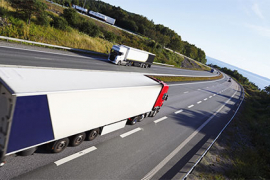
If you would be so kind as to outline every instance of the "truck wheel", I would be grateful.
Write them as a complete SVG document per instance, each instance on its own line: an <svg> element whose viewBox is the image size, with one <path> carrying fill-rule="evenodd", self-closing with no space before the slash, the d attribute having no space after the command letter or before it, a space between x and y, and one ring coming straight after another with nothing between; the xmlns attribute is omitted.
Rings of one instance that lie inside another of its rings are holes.
<svg viewBox="0 0 270 180"><path fill-rule="evenodd" d="M147 68L151 68L151 67L150 63L147 67Z"/></svg>
<svg viewBox="0 0 270 180"><path fill-rule="evenodd" d="M58 140L53 143L51 150L53 153L57 153L61 152L67 147L69 143L69 139L68 138L64 138L59 140Z"/></svg>
<svg viewBox="0 0 270 180"><path fill-rule="evenodd" d="M99 134L100 133L100 129L98 128L96 129L94 129L88 132L86 136L86 140L91 141L95 139Z"/></svg>
<svg viewBox="0 0 270 180"><path fill-rule="evenodd" d="M158 112L158 110L156 108L153 112L152 110L149 116L151 117L155 117Z"/></svg>
<svg viewBox="0 0 270 180"><path fill-rule="evenodd" d="M81 144L85 139L86 135L86 133L82 133L75 135L71 137L70 138L70 146L77 146Z"/></svg>
<svg viewBox="0 0 270 180"><path fill-rule="evenodd" d="M139 122L143 121L143 120L145 117L145 115L143 114L138 116L138 120Z"/></svg>
<svg viewBox="0 0 270 180"><path fill-rule="evenodd" d="M34 154L34 153L38 148L39 147L34 147L20 152L18 153L16 153L20 156L28 156Z"/></svg>
<svg viewBox="0 0 270 180"><path fill-rule="evenodd" d="M133 120L129 121L130 125L135 125L137 122L139 118L138 117L138 116L135 117L131 119Z"/></svg>
<svg viewBox="0 0 270 180"><path fill-rule="evenodd" d="M126 65L127 66L131 66L131 62L127 62Z"/></svg>
<svg viewBox="0 0 270 180"><path fill-rule="evenodd" d="M118 61L117 65L121 65L121 61Z"/></svg>

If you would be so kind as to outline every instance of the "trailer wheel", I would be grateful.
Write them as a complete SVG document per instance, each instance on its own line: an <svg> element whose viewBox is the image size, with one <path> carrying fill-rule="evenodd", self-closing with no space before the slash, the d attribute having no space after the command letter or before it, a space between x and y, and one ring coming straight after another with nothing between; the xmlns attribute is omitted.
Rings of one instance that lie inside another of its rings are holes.
<svg viewBox="0 0 270 180"><path fill-rule="evenodd" d="M137 122L139 118L137 115L136 117L132 118L133 119L129 121L130 125L135 125Z"/></svg>
<svg viewBox="0 0 270 180"><path fill-rule="evenodd" d="M86 135L86 133L82 133L75 135L71 137L70 138L70 146L77 146L81 144L85 139Z"/></svg>
<svg viewBox="0 0 270 180"><path fill-rule="evenodd" d="M144 114L140 115L138 117L138 122L144 121L142 120L146 117L145 116Z"/></svg>
<svg viewBox="0 0 270 180"><path fill-rule="evenodd" d="M59 140L58 140L53 143L51 150L53 153L57 153L61 152L67 147L69 143L69 139L68 138L64 138Z"/></svg>
<svg viewBox="0 0 270 180"><path fill-rule="evenodd" d="M94 129L88 132L86 136L86 140L91 141L95 139L99 134L100 133L100 129L98 128L96 129Z"/></svg>

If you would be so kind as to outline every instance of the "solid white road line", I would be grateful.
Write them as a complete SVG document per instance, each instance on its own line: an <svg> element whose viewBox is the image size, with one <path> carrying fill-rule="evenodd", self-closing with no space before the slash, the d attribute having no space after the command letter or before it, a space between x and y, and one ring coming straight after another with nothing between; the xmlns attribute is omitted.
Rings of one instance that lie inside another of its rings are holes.
<svg viewBox="0 0 270 180"><path fill-rule="evenodd" d="M175 114L179 114L179 113L183 112L182 108L181 110L175 112Z"/></svg>
<svg viewBox="0 0 270 180"><path fill-rule="evenodd" d="M65 163L77 158L93 151L97 149L95 146L93 146L89 148L79 152L75 154L69 156L65 158L59 160L55 162L54 163L58 166L59 166Z"/></svg>
<svg viewBox="0 0 270 180"><path fill-rule="evenodd" d="M49 60L53 60L50 58L45 58L39 57L35 57L33 58L38 59Z"/></svg>
<svg viewBox="0 0 270 180"><path fill-rule="evenodd" d="M194 105L190 105L190 106L187 107L190 108L194 107Z"/></svg>
<svg viewBox="0 0 270 180"><path fill-rule="evenodd" d="M198 104L203 103L201 102L203 101L199 101L199 102L196 103Z"/></svg>
<svg viewBox="0 0 270 180"><path fill-rule="evenodd" d="M166 115L165 117L163 117L154 121L154 123L157 123L166 119L167 119Z"/></svg>
<svg viewBox="0 0 270 180"><path fill-rule="evenodd" d="M137 128L135 129L134 129L128 132L121 135L119 136L123 138L128 136L132 134L141 130L141 128Z"/></svg>
<svg viewBox="0 0 270 180"><path fill-rule="evenodd" d="M234 97L237 92L237 90L231 97L231 98L226 101L211 117L206 121L197 129L183 142L174 150L164 159L155 167L147 174L141 179L143 180L149 180L161 169L179 152L187 143L201 131L216 115L218 113L223 109L230 100Z"/></svg>

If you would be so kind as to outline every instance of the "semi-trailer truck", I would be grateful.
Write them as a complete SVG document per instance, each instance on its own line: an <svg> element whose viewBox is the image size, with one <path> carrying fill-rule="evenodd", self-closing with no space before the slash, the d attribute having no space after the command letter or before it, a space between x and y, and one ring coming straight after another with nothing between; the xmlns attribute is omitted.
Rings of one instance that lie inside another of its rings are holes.
<svg viewBox="0 0 270 180"><path fill-rule="evenodd" d="M120 65L133 66L131 65L138 66L144 68L150 68L154 60L155 56L156 55L142 50L137 49L124 45L113 45L109 55L108 60L115 64Z"/></svg>
<svg viewBox="0 0 270 180"><path fill-rule="evenodd" d="M103 135L119 129L124 128L127 123L134 124L146 117L153 117L158 113L164 102L168 97L167 93L169 87L163 82L142 74L134 73L105 72L78 70L73 70L15 67L0 67L0 162L3 166L5 157L12 154L19 154L26 155L33 154L39 146L46 144L50 151L56 153L63 151L68 145L73 146L77 146L85 140L93 140L99 135Z"/></svg>

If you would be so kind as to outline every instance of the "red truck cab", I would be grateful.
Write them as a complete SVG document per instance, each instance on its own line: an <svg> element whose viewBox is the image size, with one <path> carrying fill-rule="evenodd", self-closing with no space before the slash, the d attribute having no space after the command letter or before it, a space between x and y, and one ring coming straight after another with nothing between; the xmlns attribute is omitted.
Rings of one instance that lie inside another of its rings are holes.
<svg viewBox="0 0 270 180"><path fill-rule="evenodd" d="M160 92L151 111L148 113L142 114L128 119L129 124L134 125L137 121L141 121L146 117L153 117L158 113L160 109L163 105L164 101L166 101L168 98L168 92L169 86L165 83L164 82L150 76L146 76L154 80L160 84L162 85L162 87Z"/></svg>
<svg viewBox="0 0 270 180"><path fill-rule="evenodd" d="M152 79L156 81L162 85L162 88L158 97L154 105L152 110L149 115L150 117L154 117L159 111L160 109L163 105L164 101L166 101L168 98L168 94L169 86L165 83L164 82L159 80L152 77L149 77Z"/></svg>

